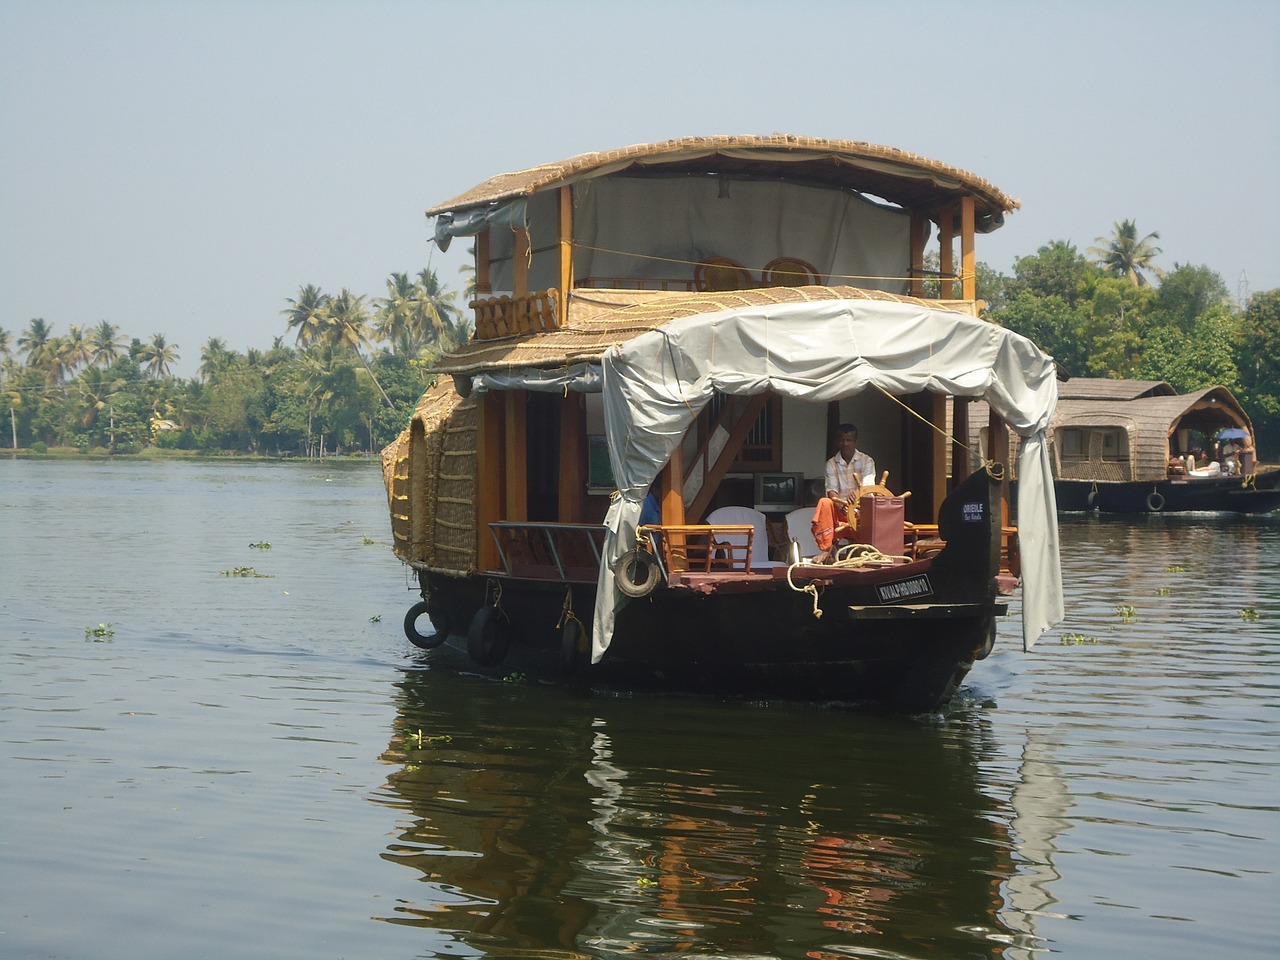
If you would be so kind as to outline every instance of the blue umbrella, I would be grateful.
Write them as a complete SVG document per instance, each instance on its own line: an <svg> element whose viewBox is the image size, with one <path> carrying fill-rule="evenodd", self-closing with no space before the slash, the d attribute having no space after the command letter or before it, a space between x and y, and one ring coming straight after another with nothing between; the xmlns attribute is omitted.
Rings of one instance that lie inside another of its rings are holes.
<svg viewBox="0 0 1280 960"><path fill-rule="evenodd" d="M1218 440L1243 439L1248 436L1248 432L1240 428L1229 428L1221 431L1218 435Z"/></svg>

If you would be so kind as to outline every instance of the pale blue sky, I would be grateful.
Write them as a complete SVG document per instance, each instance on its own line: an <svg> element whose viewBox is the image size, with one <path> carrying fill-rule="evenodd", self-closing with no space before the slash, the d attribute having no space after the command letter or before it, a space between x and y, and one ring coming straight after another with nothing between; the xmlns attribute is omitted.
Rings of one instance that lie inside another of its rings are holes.
<svg viewBox="0 0 1280 960"><path fill-rule="evenodd" d="M241 0L0 0L0 325L14 335L41 316L59 332L106 319L141 339L160 331L180 347L179 374L194 374L201 344L217 335L234 348L264 347L287 330L279 311L303 283L379 296L390 273L432 266L453 286L461 252L432 253L424 209L490 176L586 152L689 135L786 133L888 144L971 170L1024 202L998 233L979 239L978 257L1002 272L1049 240L1069 240L1083 252L1124 217L1160 234L1161 265L1203 264L1220 273L1234 294L1245 277L1252 292L1280 286L1280 4L1236 0L1093 3L646 2L486 2Z"/></svg>

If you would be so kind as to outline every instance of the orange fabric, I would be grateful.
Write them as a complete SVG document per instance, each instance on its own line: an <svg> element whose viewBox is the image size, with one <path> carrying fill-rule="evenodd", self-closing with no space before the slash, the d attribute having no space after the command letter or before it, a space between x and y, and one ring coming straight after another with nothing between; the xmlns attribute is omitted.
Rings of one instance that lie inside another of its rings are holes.
<svg viewBox="0 0 1280 960"><path fill-rule="evenodd" d="M811 524L811 529L816 543L821 551L830 551L836 539L851 539L853 534L847 525L847 515L842 505L827 496L818 501Z"/></svg>

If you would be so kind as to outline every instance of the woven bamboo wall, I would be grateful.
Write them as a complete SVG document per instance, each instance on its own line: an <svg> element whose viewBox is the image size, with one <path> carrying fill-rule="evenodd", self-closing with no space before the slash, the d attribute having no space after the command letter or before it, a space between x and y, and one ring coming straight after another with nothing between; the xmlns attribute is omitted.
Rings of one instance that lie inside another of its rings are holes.
<svg viewBox="0 0 1280 960"><path fill-rule="evenodd" d="M394 550L398 557L417 566L460 573L470 573L475 567L475 485L478 408L474 399L463 401L447 378L428 390L418 402L409 426L382 453L384 481L387 490Z"/></svg>

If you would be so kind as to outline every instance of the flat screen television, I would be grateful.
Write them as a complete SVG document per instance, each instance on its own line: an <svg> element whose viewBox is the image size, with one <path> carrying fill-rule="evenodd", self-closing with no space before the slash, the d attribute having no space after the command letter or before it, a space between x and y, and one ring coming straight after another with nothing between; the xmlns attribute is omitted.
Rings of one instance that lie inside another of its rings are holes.
<svg viewBox="0 0 1280 960"><path fill-rule="evenodd" d="M755 490L754 494L755 508L761 511L789 511L805 504L805 488L803 473L763 473L755 475Z"/></svg>

